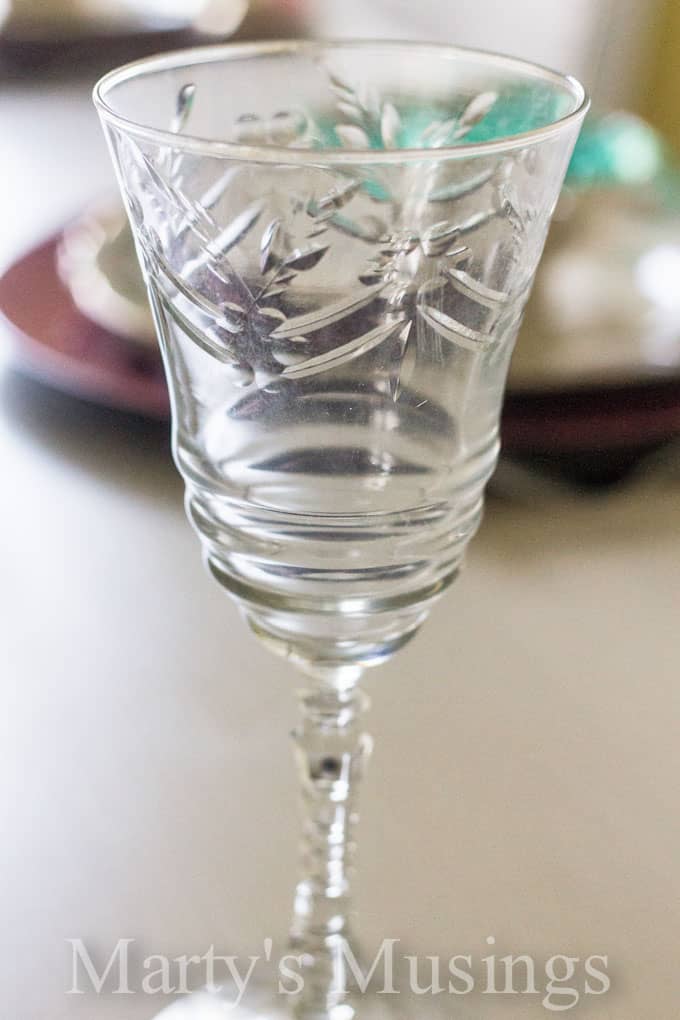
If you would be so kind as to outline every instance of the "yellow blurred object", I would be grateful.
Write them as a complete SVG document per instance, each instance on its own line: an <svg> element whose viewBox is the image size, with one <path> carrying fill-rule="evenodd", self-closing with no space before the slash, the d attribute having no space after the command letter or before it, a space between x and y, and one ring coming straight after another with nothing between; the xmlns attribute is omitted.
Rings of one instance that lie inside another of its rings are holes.
<svg viewBox="0 0 680 1020"><path fill-rule="evenodd" d="M648 120L663 133L680 155L680 0L659 0L659 14L654 41L650 57L649 84L642 99L641 111Z"/></svg>

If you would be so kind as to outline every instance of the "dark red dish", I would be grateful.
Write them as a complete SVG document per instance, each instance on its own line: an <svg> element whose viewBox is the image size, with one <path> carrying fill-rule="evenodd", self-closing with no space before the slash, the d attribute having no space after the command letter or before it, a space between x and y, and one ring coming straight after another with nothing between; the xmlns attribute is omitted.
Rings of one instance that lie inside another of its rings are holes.
<svg viewBox="0 0 680 1020"><path fill-rule="evenodd" d="M13 347L19 367L49 384L88 400L158 418L168 418L169 402L160 355L155 347L135 344L104 329L82 315L59 277L56 266L56 254L59 238L52 238L16 261L0 278L0 321Z"/></svg>

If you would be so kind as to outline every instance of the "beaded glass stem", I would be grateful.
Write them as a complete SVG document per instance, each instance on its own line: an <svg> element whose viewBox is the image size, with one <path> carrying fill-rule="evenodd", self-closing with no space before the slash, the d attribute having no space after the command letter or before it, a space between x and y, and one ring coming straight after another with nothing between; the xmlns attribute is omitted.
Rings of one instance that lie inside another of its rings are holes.
<svg viewBox="0 0 680 1020"><path fill-rule="evenodd" d="M172 400L174 457L186 483L186 506L211 573L234 598L255 634L311 678L300 696L302 720L294 736L305 810L302 872L296 891L291 943L301 955L304 986L291 1005L300 1018L343 1020L375 1011L349 992L346 948L356 786L371 745L361 726L366 699L358 684L364 668L385 661L413 635L456 574L481 515L484 486L496 463L503 387L517 329L587 100L576 81L513 59L442 46L395 43L276 43L189 51L143 61L107 75L94 91L131 222L163 353ZM203 995L171 1008L175 1016L209 1017L217 998Z"/></svg>

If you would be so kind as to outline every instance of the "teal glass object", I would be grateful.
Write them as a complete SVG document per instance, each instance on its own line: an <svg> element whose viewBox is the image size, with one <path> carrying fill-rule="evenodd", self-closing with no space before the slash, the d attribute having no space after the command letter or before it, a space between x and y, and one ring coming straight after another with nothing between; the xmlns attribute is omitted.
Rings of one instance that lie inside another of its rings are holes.
<svg viewBox="0 0 680 1020"><path fill-rule="evenodd" d="M499 82L498 91L490 90L487 95L495 97L490 109L463 135L456 137L456 124L465 107L465 101L458 97L455 104L445 102L427 103L416 100L400 99L398 103L400 126L394 140L399 148L437 148L467 144L489 142L533 131L559 120L569 112L568 100L563 93L542 85L527 85L508 87ZM319 136L324 148L342 148L343 142L336 130L338 115L329 116L320 113L316 119ZM362 119L362 127L368 138L372 150L378 151L385 148L380 121L370 117ZM428 131L434 123L451 124L451 132L428 142Z"/></svg>
<svg viewBox="0 0 680 1020"><path fill-rule="evenodd" d="M669 169L670 161L668 150L661 136L645 121L630 113L618 112L600 118L594 117L587 119L576 145L567 174L567 183L579 186L638 185L653 181Z"/></svg>

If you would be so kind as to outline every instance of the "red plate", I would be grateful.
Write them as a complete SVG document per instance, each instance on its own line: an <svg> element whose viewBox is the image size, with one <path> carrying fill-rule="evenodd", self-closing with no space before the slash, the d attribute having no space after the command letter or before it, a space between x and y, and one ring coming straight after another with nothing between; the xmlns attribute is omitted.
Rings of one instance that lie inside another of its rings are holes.
<svg viewBox="0 0 680 1020"><path fill-rule="evenodd" d="M20 367L47 383L85 399L158 418L168 418L169 402L159 351L154 348L144 349L98 326L79 312L59 277L56 268L56 252L59 238L52 238L14 263L0 279L0 312Z"/></svg>
<svg viewBox="0 0 680 1020"><path fill-rule="evenodd" d="M568 454L642 450L665 442L680 435L680 383L676 380L615 387L524 394L510 391L505 402L502 426L503 445L506 451L526 455Z"/></svg>
<svg viewBox="0 0 680 1020"><path fill-rule="evenodd" d="M21 367L46 382L85 399L158 418L168 418L169 402L159 353L156 348L139 346L98 326L79 312L56 271L56 251L59 238L53 238L17 261L0 279L0 309ZM505 452L521 455L553 456L643 450L680 435L680 384L677 380L617 387L537 394L508 393L504 411L502 429Z"/></svg>

